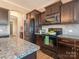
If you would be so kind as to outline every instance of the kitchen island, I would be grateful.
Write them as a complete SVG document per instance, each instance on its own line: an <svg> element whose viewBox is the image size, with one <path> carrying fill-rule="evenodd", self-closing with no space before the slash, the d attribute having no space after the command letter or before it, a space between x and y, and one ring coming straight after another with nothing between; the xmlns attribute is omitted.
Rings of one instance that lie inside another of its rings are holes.
<svg viewBox="0 0 79 59"><path fill-rule="evenodd" d="M22 39L19 39L19 38L17 39L17 38L0 38L0 59L28 59L29 57L32 57L32 54L35 54L36 51L40 49L40 47L32 43L31 43ZM31 55L31 56L30 56ZM34 56L34 55L33 55ZM28 57L29 56L29 57Z"/></svg>

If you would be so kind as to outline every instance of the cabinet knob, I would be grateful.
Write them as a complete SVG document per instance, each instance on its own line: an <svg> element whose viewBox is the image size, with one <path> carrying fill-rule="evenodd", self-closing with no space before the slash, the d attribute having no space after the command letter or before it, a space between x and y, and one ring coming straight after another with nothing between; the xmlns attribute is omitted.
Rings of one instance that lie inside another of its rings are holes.
<svg viewBox="0 0 79 59"><path fill-rule="evenodd" d="M79 49L75 49L78 51L79 51Z"/></svg>
<svg viewBox="0 0 79 59"><path fill-rule="evenodd" d="M70 54L70 52L66 51L66 54Z"/></svg>
<svg viewBox="0 0 79 59"><path fill-rule="evenodd" d="M72 51L74 49L72 46Z"/></svg>

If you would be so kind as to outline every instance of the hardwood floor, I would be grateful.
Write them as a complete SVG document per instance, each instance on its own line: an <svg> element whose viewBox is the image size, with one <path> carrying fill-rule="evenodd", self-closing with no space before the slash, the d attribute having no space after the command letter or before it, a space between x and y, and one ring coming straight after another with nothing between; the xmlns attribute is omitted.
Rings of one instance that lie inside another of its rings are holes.
<svg viewBox="0 0 79 59"><path fill-rule="evenodd" d="M37 59L55 59L47 55L46 54L39 50L37 53Z"/></svg>

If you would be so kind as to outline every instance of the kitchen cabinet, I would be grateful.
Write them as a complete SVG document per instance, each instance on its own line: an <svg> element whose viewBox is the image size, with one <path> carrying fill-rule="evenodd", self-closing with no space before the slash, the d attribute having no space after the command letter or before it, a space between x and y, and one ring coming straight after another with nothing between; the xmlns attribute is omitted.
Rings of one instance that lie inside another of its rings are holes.
<svg viewBox="0 0 79 59"><path fill-rule="evenodd" d="M74 21L75 23L79 23L79 0L75 0L74 3Z"/></svg>
<svg viewBox="0 0 79 59"><path fill-rule="evenodd" d="M59 42L58 47L58 53L59 59L74 59L74 53L73 55L74 49L74 44L75 46L74 41L75 40L69 40L66 38L60 38L58 44Z"/></svg>
<svg viewBox="0 0 79 59"><path fill-rule="evenodd" d="M56 13L60 12L60 10L61 2L60 1L53 4L46 7L45 6L46 12L46 16L49 16Z"/></svg>
<svg viewBox="0 0 79 59"><path fill-rule="evenodd" d="M40 15L40 23L41 25L45 23L46 13L44 12L43 11Z"/></svg>
<svg viewBox="0 0 79 59"><path fill-rule="evenodd" d="M55 23L47 22L47 19L52 19L50 18L55 16L53 15L59 14L58 17L60 19L60 23L59 21L58 24L73 24L77 23L75 24L79 23L79 15L78 17L79 13L79 1L78 0L74 0L69 2L63 4L63 3L60 2L60 1L50 5L44 8L47 10L43 13L46 14L42 16L43 20L43 22L41 18L42 23L41 21L41 23L47 25L53 24ZM54 19L56 18L51 18ZM56 23L56 24L57 24L57 23Z"/></svg>
<svg viewBox="0 0 79 59"><path fill-rule="evenodd" d="M43 43L42 35L36 35L35 40L36 40L36 44L40 46L41 47Z"/></svg>
<svg viewBox="0 0 79 59"><path fill-rule="evenodd" d="M60 10L61 2L59 1L46 7L44 8L46 9L45 14L45 20L44 24L47 25L58 23L60 23Z"/></svg>
<svg viewBox="0 0 79 59"><path fill-rule="evenodd" d="M1 24L4 25L2 24L7 25L8 23L8 10L6 9L0 8L0 24Z"/></svg>
<svg viewBox="0 0 79 59"><path fill-rule="evenodd" d="M31 54L20 59L37 59L36 54L38 53L36 52L35 52Z"/></svg>
<svg viewBox="0 0 79 59"><path fill-rule="evenodd" d="M76 58L77 59L79 59L79 41L77 39L76 44L76 49L75 47L76 54L75 52L76 56L75 54Z"/></svg>
<svg viewBox="0 0 79 59"><path fill-rule="evenodd" d="M74 21L74 2L72 1L61 5L61 23L73 23Z"/></svg>
<svg viewBox="0 0 79 59"><path fill-rule="evenodd" d="M75 39L65 38L59 38L58 41L58 53L59 59L79 59L79 41Z"/></svg>

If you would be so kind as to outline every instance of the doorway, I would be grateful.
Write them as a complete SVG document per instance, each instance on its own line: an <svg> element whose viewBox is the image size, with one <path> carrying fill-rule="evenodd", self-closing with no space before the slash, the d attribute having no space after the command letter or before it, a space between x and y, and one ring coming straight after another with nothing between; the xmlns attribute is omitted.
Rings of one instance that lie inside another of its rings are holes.
<svg viewBox="0 0 79 59"><path fill-rule="evenodd" d="M10 25L10 36L17 37L18 35L18 21L16 17L15 16L11 16Z"/></svg>
<svg viewBox="0 0 79 59"><path fill-rule="evenodd" d="M13 33L13 22L10 22L10 34L12 37Z"/></svg>

